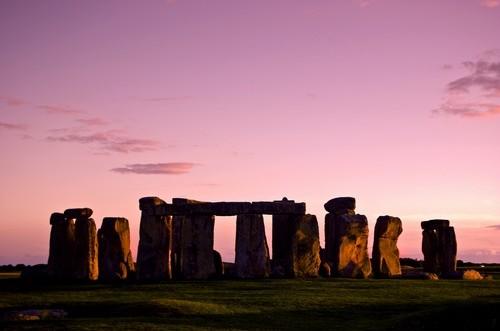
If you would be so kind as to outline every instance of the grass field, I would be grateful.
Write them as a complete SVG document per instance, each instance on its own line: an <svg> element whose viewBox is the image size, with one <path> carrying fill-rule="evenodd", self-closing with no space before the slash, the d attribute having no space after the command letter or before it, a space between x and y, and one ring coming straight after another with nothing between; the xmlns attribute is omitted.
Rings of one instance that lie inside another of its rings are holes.
<svg viewBox="0 0 500 331"><path fill-rule="evenodd" d="M140 329L147 330L172 329L176 330L195 329L288 329L379 330L395 329L414 330L430 329L477 330L500 330L500 280L485 281L361 280L334 279L180 282L143 285L125 284L120 286L102 285L49 285L27 288L21 285L18 279L2 279L0 283L0 315L14 310L40 308L64 309L69 315L64 319L35 321L1 321L0 329L73 329L80 330L103 329Z"/></svg>

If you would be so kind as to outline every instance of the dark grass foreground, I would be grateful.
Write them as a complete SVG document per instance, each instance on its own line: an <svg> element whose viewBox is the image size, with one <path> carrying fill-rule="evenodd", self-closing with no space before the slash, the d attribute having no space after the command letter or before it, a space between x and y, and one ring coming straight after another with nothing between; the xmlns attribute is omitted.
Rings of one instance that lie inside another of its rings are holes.
<svg viewBox="0 0 500 331"><path fill-rule="evenodd" d="M48 285L27 288L21 286L18 279L2 279L0 283L0 314L4 316L14 310L48 308L65 310L68 314L67 318L56 320L26 321L0 321L0 329L47 329L51 330L70 329L74 330L115 329L153 330L166 329L275 329L374 330L421 330L426 329L455 330L500 330L500 280L477 281L363 280L330 279L304 280L217 281L197 282L183 282L136 285L128 284L120 286L102 285Z"/></svg>

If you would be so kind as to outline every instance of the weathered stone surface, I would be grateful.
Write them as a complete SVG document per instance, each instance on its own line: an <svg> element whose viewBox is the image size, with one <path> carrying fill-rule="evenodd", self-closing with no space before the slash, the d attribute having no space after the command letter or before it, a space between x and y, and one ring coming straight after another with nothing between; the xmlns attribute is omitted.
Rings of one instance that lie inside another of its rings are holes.
<svg viewBox="0 0 500 331"><path fill-rule="evenodd" d="M48 272L49 277L56 279L70 279L74 276L75 263L76 242L75 233L75 224L73 219L68 219L61 213L52 213L50 220L51 228L49 249Z"/></svg>
<svg viewBox="0 0 500 331"><path fill-rule="evenodd" d="M439 219L432 219L434 220L422 221L421 224L421 228L425 230L425 229L434 230L441 228L444 228L449 227L450 222L449 220Z"/></svg>
<svg viewBox="0 0 500 331"><path fill-rule="evenodd" d="M371 274L371 265L368 253L367 245L368 237L368 225L367 218L363 215L352 215L348 214L338 215L328 213L325 219L325 248L327 261L332 264L332 275L345 277L360 278L368 278Z"/></svg>
<svg viewBox="0 0 500 331"><path fill-rule="evenodd" d="M276 277L317 277L321 261L320 256L319 233L316 217L313 215L273 215L273 245L272 274Z"/></svg>
<svg viewBox="0 0 500 331"><path fill-rule="evenodd" d="M98 232L99 248L99 278L106 281L124 280L128 277L130 273L135 271L135 269L130 248L130 233L128 220L124 218L114 217L108 217L103 219L101 227Z"/></svg>
<svg viewBox="0 0 500 331"><path fill-rule="evenodd" d="M270 257L265 232L263 216L260 214L243 214L237 216L236 235L236 256L235 260L236 276L240 278L259 278L268 277L270 273Z"/></svg>
<svg viewBox="0 0 500 331"><path fill-rule="evenodd" d="M219 279L223 277L224 275L225 270L224 269L224 263L223 263L221 254L218 251L214 250L213 253L213 257L215 272L215 277Z"/></svg>
<svg viewBox="0 0 500 331"><path fill-rule="evenodd" d="M182 239L179 244L179 277L183 279L206 279L215 276L215 269L213 253L214 231L214 216L208 215L192 215L183 217L180 227L180 235Z"/></svg>
<svg viewBox="0 0 500 331"><path fill-rule="evenodd" d="M73 209L68 209L64 211L64 215L68 218L72 218L76 219L81 218L89 218L91 217L93 213L92 209L88 208L71 208Z"/></svg>
<svg viewBox="0 0 500 331"><path fill-rule="evenodd" d="M144 197L140 199L139 200L139 208L142 212L143 214L154 215L162 215L167 216L167 214L158 214L157 212L157 208L167 204L166 203L166 202L161 199L157 197Z"/></svg>
<svg viewBox="0 0 500 331"><path fill-rule="evenodd" d="M150 281L170 279L172 275L171 268L172 229L172 218L169 216L156 215L151 211L154 211L154 206L164 203L161 199L151 197L140 199L140 207L142 211L140 224L139 243L138 249L136 277L141 281Z"/></svg>
<svg viewBox="0 0 500 331"><path fill-rule="evenodd" d="M356 205L355 198L351 197L337 197L339 198L334 198L330 200L326 203L325 202L324 207L329 213L338 214L336 215L347 214L354 214L354 212Z"/></svg>
<svg viewBox="0 0 500 331"><path fill-rule="evenodd" d="M471 269L467 269L469 270L464 271L462 278L465 280L483 280L484 278L478 271Z"/></svg>
<svg viewBox="0 0 500 331"><path fill-rule="evenodd" d="M402 233L402 223L400 219L396 217L386 216L382 216L378 218L375 226L374 241L372 256L372 261L373 273L378 277L388 278L402 276L401 267L399 257L399 251L397 245L398 236Z"/></svg>
<svg viewBox="0 0 500 331"><path fill-rule="evenodd" d="M295 277L317 277L321 263L320 252L319 229L316 216L308 214L298 218L298 222L296 226L294 236L292 240L293 268L293 273Z"/></svg>
<svg viewBox="0 0 500 331"><path fill-rule="evenodd" d="M75 270L74 277L79 280L97 280L99 272L98 265L98 245L95 221L92 219L77 218L75 225L76 248L75 257Z"/></svg>

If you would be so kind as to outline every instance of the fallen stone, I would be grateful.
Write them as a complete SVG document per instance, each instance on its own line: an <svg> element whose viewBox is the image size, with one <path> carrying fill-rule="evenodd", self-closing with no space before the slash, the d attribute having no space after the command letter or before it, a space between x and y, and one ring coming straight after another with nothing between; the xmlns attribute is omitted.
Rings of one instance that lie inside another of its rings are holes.
<svg viewBox="0 0 500 331"><path fill-rule="evenodd" d="M82 218L86 219L91 217L93 213L92 209L88 208L71 208L73 209L68 209L64 211L64 215L68 218L79 219L77 218Z"/></svg>
<svg viewBox="0 0 500 331"><path fill-rule="evenodd" d="M96 227L94 220L92 219L77 218L75 225L76 248L75 249L75 269L74 278L78 280L97 280L99 272L98 265L98 245Z"/></svg>
<svg viewBox="0 0 500 331"><path fill-rule="evenodd" d="M64 318L68 315L67 312L61 309L28 309L26 310L21 310L9 312L5 314L5 320L12 321L30 321L43 320L60 319Z"/></svg>
<svg viewBox="0 0 500 331"><path fill-rule="evenodd" d="M478 271L471 269L467 269L469 270L464 271L462 278L465 280L483 280L484 278Z"/></svg>
<svg viewBox="0 0 500 331"><path fill-rule="evenodd" d="M270 262L270 257L265 232L263 216L260 214L243 214L237 216L236 235L236 255L235 262L236 276L240 278L261 278L268 277L271 271Z"/></svg>
<svg viewBox="0 0 500 331"><path fill-rule="evenodd" d="M389 278L398 277L402 275L399 257L399 251L397 245L398 236L402 233L402 223L400 219L396 217L386 216L382 216L377 219L375 227L374 242L372 256L372 266L374 275L381 278Z"/></svg>
<svg viewBox="0 0 500 331"><path fill-rule="evenodd" d="M338 214L336 215L347 214L354 214L354 212L356 205L355 198L349 197L337 197L339 198L334 198L330 200L326 203L325 202L324 207L329 213Z"/></svg>
<svg viewBox="0 0 500 331"><path fill-rule="evenodd" d="M128 278L129 274L135 271L135 268L130 247L130 233L128 220L124 218L112 217L107 217L103 219L101 228L98 232L99 246L99 279L106 281L124 280Z"/></svg>

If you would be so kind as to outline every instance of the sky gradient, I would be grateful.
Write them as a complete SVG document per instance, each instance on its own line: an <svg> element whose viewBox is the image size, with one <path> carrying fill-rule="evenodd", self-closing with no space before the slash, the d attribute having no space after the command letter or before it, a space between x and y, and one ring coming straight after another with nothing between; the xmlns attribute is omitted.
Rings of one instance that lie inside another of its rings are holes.
<svg viewBox="0 0 500 331"><path fill-rule="evenodd" d="M422 258L420 221L435 218L448 218L456 228L459 260L500 263L500 0L452 0L218 1L163 0L159 1L49 1L1 0L0 9L0 263L43 263L47 261L51 213L73 207L91 207L98 227L105 216L122 216L129 219L134 258L137 246L140 214L137 200L144 196L159 196L166 201L178 196L207 201L254 201L286 198L306 202L308 212L317 215L323 243L324 203L335 196L357 197L357 212L368 216L371 233L378 216L387 214L402 218L404 231L398 242L402 257ZM235 217L216 217L216 247L227 261L234 261ZM270 217L266 218L267 237L271 239Z"/></svg>

